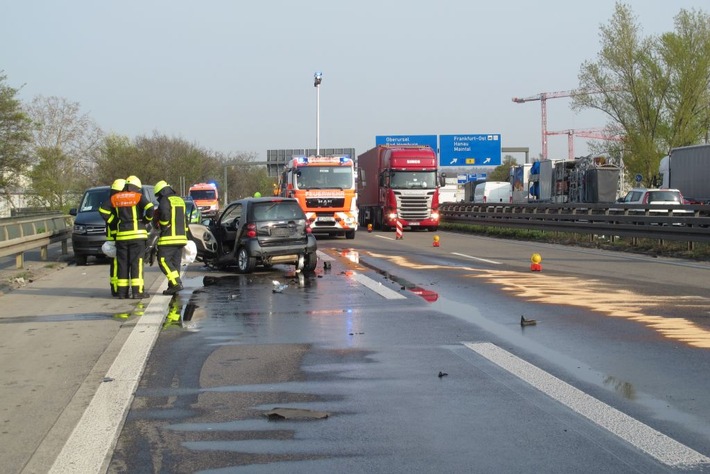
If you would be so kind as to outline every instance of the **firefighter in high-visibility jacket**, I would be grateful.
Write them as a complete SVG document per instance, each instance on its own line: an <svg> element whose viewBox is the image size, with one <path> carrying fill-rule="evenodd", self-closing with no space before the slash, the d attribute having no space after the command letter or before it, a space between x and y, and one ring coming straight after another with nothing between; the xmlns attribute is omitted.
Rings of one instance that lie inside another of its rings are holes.
<svg viewBox="0 0 710 474"><path fill-rule="evenodd" d="M180 273L182 250L188 240L188 229L186 217L186 208L184 200L178 195L166 181L161 180L155 184L154 191L158 201L158 205L153 222L157 225L160 232L157 244L157 256L160 269L168 279L168 288L162 292L166 295L174 295L183 289Z"/></svg>
<svg viewBox="0 0 710 474"><path fill-rule="evenodd" d="M110 197L119 192L123 191L125 187L126 181L125 179L116 179L111 186L108 201L101 204L99 212L103 215L106 214L110 216L112 205L110 201ZM112 296L117 297L118 295L118 287L117 258L115 254L110 260L109 269L109 275L110 287ZM118 219L112 219L110 225L107 221L106 232L106 239L115 243L115 239L117 230Z"/></svg>
<svg viewBox="0 0 710 474"><path fill-rule="evenodd" d="M144 290L143 261L148 233L145 224L150 221L154 205L141 192L142 186L141 181L135 176L128 176L124 191L112 195L110 213L101 212L108 225L112 224L113 220L117 219L116 244L117 274L117 289L118 297L123 299L131 297L135 299L148 297Z"/></svg>

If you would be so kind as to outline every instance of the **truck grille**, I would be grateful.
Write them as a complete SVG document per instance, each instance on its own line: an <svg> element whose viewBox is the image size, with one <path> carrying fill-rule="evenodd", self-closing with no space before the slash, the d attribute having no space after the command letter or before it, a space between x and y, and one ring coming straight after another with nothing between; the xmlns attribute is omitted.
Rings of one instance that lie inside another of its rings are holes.
<svg viewBox="0 0 710 474"><path fill-rule="evenodd" d="M430 218L430 209L433 192L423 195L411 195L394 192L397 200L399 218L406 220L417 221Z"/></svg>
<svg viewBox="0 0 710 474"><path fill-rule="evenodd" d="M106 226L104 225L87 225L86 228L86 234L89 235L104 235L106 232Z"/></svg>
<svg viewBox="0 0 710 474"><path fill-rule="evenodd" d="M344 198L307 198L306 201L306 205L308 209L317 208L321 208L344 207Z"/></svg>

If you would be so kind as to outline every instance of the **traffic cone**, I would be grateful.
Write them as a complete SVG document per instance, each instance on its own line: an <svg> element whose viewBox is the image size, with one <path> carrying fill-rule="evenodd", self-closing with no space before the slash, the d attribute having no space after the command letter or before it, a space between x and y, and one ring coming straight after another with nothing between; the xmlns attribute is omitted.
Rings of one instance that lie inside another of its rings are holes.
<svg viewBox="0 0 710 474"><path fill-rule="evenodd" d="M540 254L538 253L534 253L531 257L531 265L530 270L533 271L542 271L542 267L541 264L542 258Z"/></svg>
<svg viewBox="0 0 710 474"><path fill-rule="evenodd" d="M367 229L368 233L371 233L373 228L372 223L368 223L367 225Z"/></svg>
<svg viewBox="0 0 710 474"><path fill-rule="evenodd" d="M438 235L434 235L433 240L433 247L439 247L440 245L440 239Z"/></svg>
<svg viewBox="0 0 710 474"><path fill-rule="evenodd" d="M400 240L403 239L403 227L401 222L398 218L396 221L396 240Z"/></svg>

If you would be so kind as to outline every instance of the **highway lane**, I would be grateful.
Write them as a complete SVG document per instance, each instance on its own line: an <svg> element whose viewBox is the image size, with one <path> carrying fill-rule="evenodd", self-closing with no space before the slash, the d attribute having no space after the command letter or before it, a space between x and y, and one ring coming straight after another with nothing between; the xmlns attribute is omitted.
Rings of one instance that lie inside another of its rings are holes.
<svg viewBox="0 0 710 474"><path fill-rule="evenodd" d="M281 267L247 276L229 275L192 266L186 276L192 291L174 301L174 313L184 320L165 327L155 344L110 464L109 472L331 472L336 469L352 472L552 472L669 472L685 467L701 473L710 454L710 408L708 400L708 264L440 232L441 247L432 246L432 233L406 232L403 240L394 240L394 233L359 232L355 240L321 239L318 246L333 266L303 279ZM307 416L326 411L328 419L269 422L264 413L276 407L302 408ZM543 272L530 272L530 253L542 253ZM274 278L289 285L281 294L271 291ZM536 326L520 327L520 316L538 320ZM217 279L203 286L204 272Z"/></svg>

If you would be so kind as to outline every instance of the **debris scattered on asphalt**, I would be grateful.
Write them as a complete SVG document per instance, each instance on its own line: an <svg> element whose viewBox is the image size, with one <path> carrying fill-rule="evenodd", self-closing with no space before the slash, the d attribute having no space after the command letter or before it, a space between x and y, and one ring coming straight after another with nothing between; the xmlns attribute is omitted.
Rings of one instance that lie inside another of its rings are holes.
<svg viewBox="0 0 710 474"><path fill-rule="evenodd" d="M270 420L282 420L286 419L291 420L324 419L329 417L329 413L305 409L289 408L280 408L278 407L264 413L265 416Z"/></svg>
<svg viewBox="0 0 710 474"><path fill-rule="evenodd" d="M527 319L522 315L521 314L520 325L523 326L530 326L538 324L536 323L538 322L534 319Z"/></svg>

